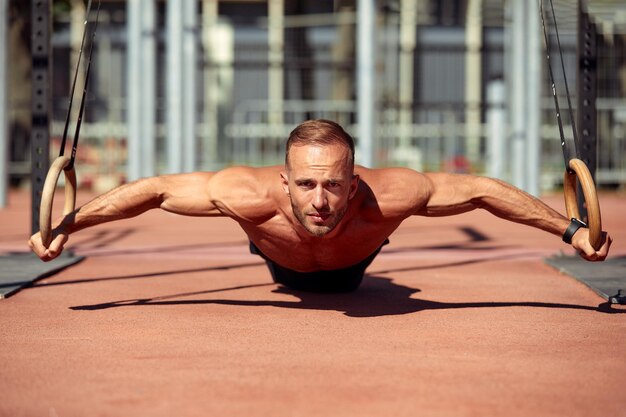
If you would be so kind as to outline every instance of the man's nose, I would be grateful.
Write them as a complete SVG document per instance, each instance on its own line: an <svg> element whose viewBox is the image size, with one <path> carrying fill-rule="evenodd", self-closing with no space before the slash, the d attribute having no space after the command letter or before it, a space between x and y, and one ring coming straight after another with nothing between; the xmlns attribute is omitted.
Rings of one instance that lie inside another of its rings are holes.
<svg viewBox="0 0 626 417"><path fill-rule="evenodd" d="M315 190L315 194L314 196L313 203L312 203L315 209L319 210L324 208L328 205L327 204L326 192L322 186L318 186Z"/></svg>

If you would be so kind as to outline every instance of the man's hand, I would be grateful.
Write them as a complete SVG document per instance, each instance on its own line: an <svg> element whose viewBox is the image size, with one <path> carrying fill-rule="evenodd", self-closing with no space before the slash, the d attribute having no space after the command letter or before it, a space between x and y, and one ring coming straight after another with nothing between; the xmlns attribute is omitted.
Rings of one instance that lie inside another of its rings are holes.
<svg viewBox="0 0 626 417"><path fill-rule="evenodd" d="M607 232L602 232L602 243L600 248L596 251L589 242L589 229L585 228L579 228L572 238L572 247L577 250L581 257L588 261L603 261L608 254L612 239Z"/></svg>
<svg viewBox="0 0 626 417"><path fill-rule="evenodd" d="M52 230L52 241L48 248L44 247L41 236L39 232L30 237L28 244L32 251L45 262L51 261L62 253L64 245L68 239L68 234L59 226Z"/></svg>

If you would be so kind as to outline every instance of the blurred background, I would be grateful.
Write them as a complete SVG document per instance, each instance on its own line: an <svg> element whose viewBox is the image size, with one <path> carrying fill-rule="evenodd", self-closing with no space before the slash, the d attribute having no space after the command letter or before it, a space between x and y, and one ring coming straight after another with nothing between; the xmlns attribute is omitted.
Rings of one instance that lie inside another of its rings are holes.
<svg viewBox="0 0 626 417"><path fill-rule="evenodd" d="M521 0L101 0L87 99L76 163L79 185L100 192L129 180L164 173L213 170L236 164L262 165L283 163L285 138L297 124L307 119L326 118L340 122L357 140L357 161L371 167L405 166L424 171L466 172L499 177L535 194L561 188L564 165L549 78L538 2ZM593 149L596 180L601 188L623 188L626 183L626 4L615 0L554 0L565 71L580 134ZM30 185L33 90L33 65L42 65L33 52L33 16L33 7L46 7L50 12L50 31L42 34L49 43L49 81L44 89L51 158L58 156L83 29L87 2L82 0L2 0L2 106L3 175L11 188ZM551 10L546 2L544 8L557 90L569 143L573 137ZM83 55L74 107L78 108L85 64ZM92 31L98 2L94 0L87 28ZM584 103L593 112L582 118L580 103ZM592 54L583 66L584 53ZM77 116L72 113L71 133Z"/></svg>

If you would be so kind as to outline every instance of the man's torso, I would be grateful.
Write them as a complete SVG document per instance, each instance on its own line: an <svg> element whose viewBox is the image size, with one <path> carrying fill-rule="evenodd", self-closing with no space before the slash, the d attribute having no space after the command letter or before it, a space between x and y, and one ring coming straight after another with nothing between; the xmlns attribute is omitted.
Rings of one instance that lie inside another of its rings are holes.
<svg viewBox="0 0 626 417"><path fill-rule="evenodd" d="M242 203L239 214L231 217L237 220L252 242L269 258L281 266L297 271L304 272L345 268L357 264L377 250L409 214L404 207L403 197L409 199L409 196L394 196L391 203L389 196L381 196L376 186L370 187L372 183L377 183L378 178L371 177L372 170L361 170L361 183L357 195L350 202L344 218L333 231L322 237L316 237L308 233L301 227L293 214L289 198L281 188L279 178L280 167L274 167L262 172L255 172L255 175L262 176L261 187L268 186L267 190L260 190L265 199L273 199L272 204L262 204L266 207L272 207L274 212L264 216L261 212L270 210L268 208L255 211L251 204ZM370 177L363 175L364 171L370 173Z"/></svg>
<svg viewBox="0 0 626 417"><path fill-rule="evenodd" d="M351 219L343 231L335 236L319 238L302 238L293 228L286 218L279 215L260 225L241 224L243 229L258 248L269 258L278 264L287 268L303 272L322 270L331 270L349 267L358 263L377 250L401 222L395 224L389 223L385 225L368 223L360 219Z"/></svg>

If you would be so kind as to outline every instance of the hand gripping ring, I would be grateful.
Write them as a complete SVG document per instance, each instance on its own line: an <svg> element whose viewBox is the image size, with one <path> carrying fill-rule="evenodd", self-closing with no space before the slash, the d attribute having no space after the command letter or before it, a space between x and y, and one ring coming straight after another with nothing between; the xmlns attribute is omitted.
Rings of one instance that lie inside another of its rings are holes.
<svg viewBox="0 0 626 417"><path fill-rule="evenodd" d="M56 186L62 169L65 175L65 202L63 212L64 216L75 210L76 194L76 176L74 167L68 170L64 170L68 165L71 159L69 156L59 156L52 164L45 179L41 200L39 222L41 236L43 245L48 248L52 240L51 220L53 203Z"/></svg>
<svg viewBox="0 0 626 417"><path fill-rule="evenodd" d="M577 197L576 178L580 183L586 205L588 217L587 223L589 228L589 242L596 251L600 248L602 241L602 229L600 208L594 182L589 170L585 163L579 159L571 159L568 164L571 170L566 170L564 177L564 193L566 209L568 218L573 218L580 219L580 215L577 202Z"/></svg>

